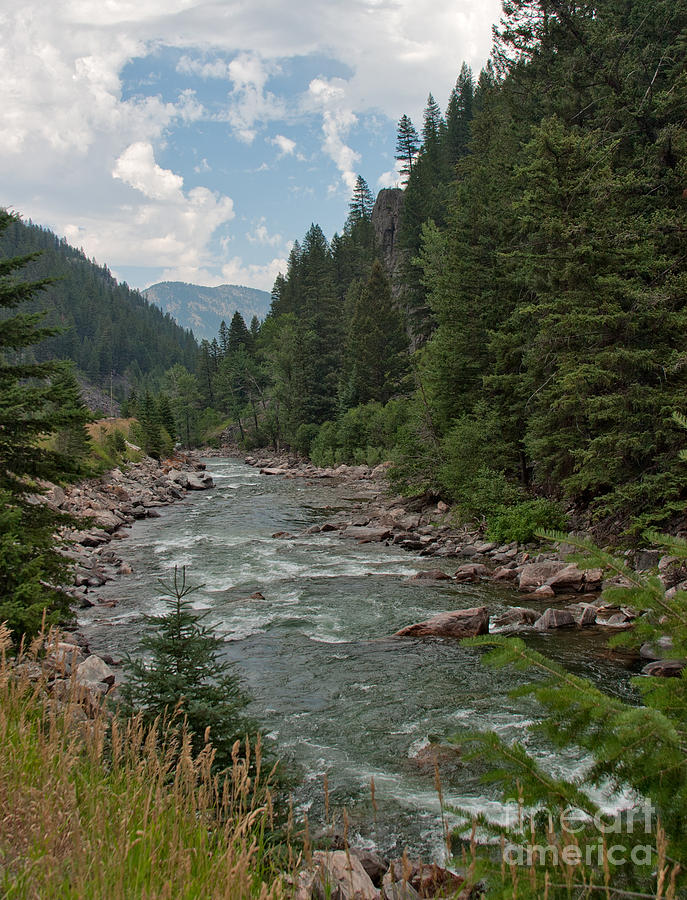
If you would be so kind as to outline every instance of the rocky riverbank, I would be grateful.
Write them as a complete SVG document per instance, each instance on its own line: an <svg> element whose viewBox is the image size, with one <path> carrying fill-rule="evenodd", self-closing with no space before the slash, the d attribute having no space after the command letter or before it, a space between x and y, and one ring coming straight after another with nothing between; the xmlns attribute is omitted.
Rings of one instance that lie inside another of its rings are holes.
<svg viewBox="0 0 687 900"><path fill-rule="evenodd" d="M458 583L492 582L520 592L524 601L532 602L536 607L515 606L499 617L490 617L485 607L444 613L426 622L412 624L398 632L399 637L425 635L455 637L533 628L538 631L573 628L629 629L639 614L636 609L606 603L600 595L607 584L600 569L583 570L569 560L571 546L544 547L536 545L499 544L485 539L483 532L456 523L445 502L432 502L424 498L411 499L392 494L387 479L388 463L374 467L341 465L334 468L319 468L299 457L261 453L244 457L246 463L258 469L264 476L313 479L335 479L355 487L358 506L306 530L308 534L338 531L342 539L393 544L420 557L436 559L437 567L420 569L413 579L451 581ZM674 557L662 556L651 549L625 553L629 564L641 571L655 570L668 590L687 589L687 572ZM642 647L642 656L647 660L664 660L670 649ZM646 668L649 674L675 674L672 668L652 662ZM287 532L276 532L274 538L294 537ZM623 583L617 577L612 583Z"/></svg>
<svg viewBox="0 0 687 900"><path fill-rule="evenodd" d="M98 588L122 574L128 574L131 570L118 554L115 544L129 535L128 528L135 520L160 516L159 508L183 499L191 491L205 490L214 486L213 480L205 471L206 467L197 454L188 453L160 462L147 457L123 470L117 467L99 477L65 487L49 484L39 499L55 510L70 515L75 522L60 533L64 543L63 554L74 562L74 583L65 588L77 607L86 608L102 602L98 596ZM82 648L86 643L79 637Z"/></svg>

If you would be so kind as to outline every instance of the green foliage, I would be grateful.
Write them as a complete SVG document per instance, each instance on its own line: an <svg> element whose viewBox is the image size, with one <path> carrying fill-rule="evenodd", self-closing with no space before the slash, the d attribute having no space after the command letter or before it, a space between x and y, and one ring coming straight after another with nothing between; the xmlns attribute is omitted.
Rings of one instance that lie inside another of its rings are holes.
<svg viewBox="0 0 687 900"><path fill-rule="evenodd" d="M467 518L492 514L499 508L517 501L523 491L510 483L504 473L508 460L508 451L499 434L497 416L485 406L481 406L474 415L465 415L458 419L442 441L437 476L439 490L455 504L463 516Z"/></svg>
<svg viewBox="0 0 687 900"><path fill-rule="evenodd" d="M199 588L187 585L185 569L179 573L175 567L173 583L162 585L167 595L168 612L164 615L145 617L149 630L141 640L139 648L145 655L140 658L126 657L128 678L121 690L127 710L139 712L145 724L152 724L160 717L178 729L183 726L189 729L194 752L200 752L209 738L216 750L215 763L220 768L231 766L232 745L256 730L245 717L243 710L248 701L229 665L221 659L222 639L201 622L203 617L195 613L187 597Z"/></svg>
<svg viewBox="0 0 687 900"><path fill-rule="evenodd" d="M561 530L566 527L566 517L561 505L555 501L539 498L519 502L512 506L497 508L488 515L487 528L487 536L491 540L503 543L516 541L520 544L531 542L544 531Z"/></svg>
<svg viewBox="0 0 687 900"><path fill-rule="evenodd" d="M317 424L304 424L300 425L296 433L295 439L293 443L293 449L302 456L309 456L314 442L319 434L320 428Z"/></svg>
<svg viewBox="0 0 687 900"><path fill-rule="evenodd" d="M494 734L476 734L460 740L469 757L489 762L489 780L504 787L506 799L516 801L526 822L525 829L501 827L483 817L480 823L493 833L500 833L518 849L537 843L565 845L574 841L582 847L582 863L568 870L568 887L590 883L644 892L641 896L655 896L657 881L673 882L684 890L687 849L684 814L687 797L687 772L684 736L687 725L687 678L636 677L633 681L644 705L634 706L608 694L527 646L522 640L493 635L467 640L469 646L489 649L484 662L497 667L510 666L533 673L533 680L516 692L533 695L547 713L535 726L554 746L563 750L576 746L592 760L574 783L555 778L530 756L522 744L507 744ZM687 592L679 590L668 596L664 584L655 576L640 576L621 561L587 541L576 540L561 533L549 533L550 539L573 544L578 550L577 562L584 567L605 569L623 582L606 590L602 598L610 604L632 607L640 613L633 630L618 635L610 642L615 646L635 647L644 642L653 643L667 633L672 639L675 658L687 658ZM600 842L600 830L587 819L574 838L560 827L570 806L593 818L601 813L590 792L591 787L621 790L630 809L637 810L642 828L639 834L624 826L606 842L626 846L628 856L633 845L647 845L649 858L618 870L594 853L588 861L585 847ZM487 872L498 896L535 897L555 876L555 866L533 865L520 887L510 871L504 882L484 853L478 871ZM687 561L687 541L654 535L673 554ZM537 805L544 805L552 815L552 823L537 819ZM645 818L646 801L651 801L653 815Z"/></svg>
<svg viewBox="0 0 687 900"><path fill-rule="evenodd" d="M315 465L326 467L341 463L353 463L373 466L394 456L407 418L407 407L404 401L395 400L383 405L373 402L349 409L336 420L323 423L311 444L310 456Z"/></svg>
<svg viewBox="0 0 687 900"><path fill-rule="evenodd" d="M135 381L142 375L158 378L174 361L192 367L197 351L197 345L190 331L180 328L172 318L127 285L118 283L106 267L99 266L48 230L14 218L0 234L0 256L28 256L26 273L29 280L45 282L45 289L28 300L30 312L44 311L44 325L58 327L30 352L38 362L56 358L72 360L91 382L109 388L111 373L120 376L129 375Z"/></svg>
<svg viewBox="0 0 687 900"><path fill-rule="evenodd" d="M84 426L90 417L79 397L73 376L64 363L31 361L31 354L39 342L55 334L55 329L43 325L42 313L18 312L16 308L32 301L48 282L23 280L17 276L35 257L0 258L0 313L3 317L0 333L0 520L0 621L5 620L15 639L37 633L44 612L51 623L69 618L69 599L59 587L67 581L68 566L64 557L57 552L54 536L60 525L70 522L40 502L33 492L39 490L36 484L39 479L55 481L73 479L83 473L83 459L87 445ZM0 210L0 235L16 224L16 219Z"/></svg>

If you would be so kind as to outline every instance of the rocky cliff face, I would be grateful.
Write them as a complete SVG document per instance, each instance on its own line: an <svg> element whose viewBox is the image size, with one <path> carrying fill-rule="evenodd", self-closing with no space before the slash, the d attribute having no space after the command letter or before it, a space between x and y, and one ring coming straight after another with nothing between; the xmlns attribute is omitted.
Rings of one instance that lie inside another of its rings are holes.
<svg viewBox="0 0 687 900"><path fill-rule="evenodd" d="M400 270L402 259L402 253L398 243L400 220L404 198L404 192L399 188L381 190L376 199L372 214L372 221L379 246L382 252L382 258L386 269L391 279L393 296L398 299L401 292Z"/></svg>

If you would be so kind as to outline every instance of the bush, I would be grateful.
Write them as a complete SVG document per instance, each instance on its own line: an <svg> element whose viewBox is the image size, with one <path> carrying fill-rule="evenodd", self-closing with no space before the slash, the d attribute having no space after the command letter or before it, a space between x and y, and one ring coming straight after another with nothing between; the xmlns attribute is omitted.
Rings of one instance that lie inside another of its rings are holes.
<svg viewBox="0 0 687 900"><path fill-rule="evenodd" d="M293 448L298 454L309 457L313 443L317 437L320 429L318 425L314 424L301 424L297 430L295 439L293 443Z"/></svg>
<svg viewBox="0 0 687 900"><path fill-rule="evenodd" d="M518 501L522 494L521 488L511 484L504 473L512 469L512 461L509 457L500 435L500 427L492 411L485 407L474 415L464 416L457 421L442 441L441 452L443 460L437 474L440 492L452 500L465 517L489 516L501 507L508 506Z"/></svg>
<svg viewBox="0 0 687 900"><path fill-rule="evenodd" d="M534 499L521 502L509 507L502 507L488 518L487 535L489 539L502 543L514 541L525 543L533 540L538 533L551 530L560 531L566 528L566 517L560 504L554 501L543 499Z"/></svg>

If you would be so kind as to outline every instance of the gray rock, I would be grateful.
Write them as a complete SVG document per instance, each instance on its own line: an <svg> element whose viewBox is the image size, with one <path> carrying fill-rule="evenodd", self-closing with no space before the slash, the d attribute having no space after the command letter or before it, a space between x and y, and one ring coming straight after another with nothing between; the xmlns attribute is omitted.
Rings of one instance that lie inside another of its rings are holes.
<svg viewBox="0 0 687 900"><path fill-rule="evenodd" d="M687 660L681 659L662 659L647 664L642 670L642 674L655 677L680 677L684 668L687 664Z"/></svg>
<svg viewBox="0 0 687 900"><path fill-rule="evenodd" d="M459 567L454 574L457 582L464 583L476 582L489 576L490 571L485 565L478 563L467 563Z"/></svg>
<svg viewBox="0 0 687 900"><path fill-rule="evenodd" d="M111 685L115 683L115 674L110 668L101 658L96 655L91 655L76 667L75 676L75 680L80 684L90 688L95 688L98 684Z"/></svg>
<svg viewBox="0 0 687 900"><path fill-rule="evenodd" d="M372 527L358 526L350 525L343 532L343 536L355 539L362 542L381 542L387 539L391 533L389 528L383 527Z"/></svg>
<svg viewBox="0 0 687 900"><path fill-rule="evenodd" d="M383 878L389 867L389 861L385 857L374 851L355 848L351 848L350 853L357 857L372 882L379 889L382 885Z"/></svg>
<svg viewBox="0 0 687 900"><path fill-rule="evenodd" d="M406 637L447 637L459 639L488 633L489 617L487 607L478 607L443 613L423 622L407 626L396 632L395 636Z"/></svg>
<svg viewBox="0 0 687 900"><path fill-rule="evenodd" d="M422 581L426 580L433 581L451 581L451 576L441 570L435 569L431 569L418 572L414 575L409 577L408 581Z"/></svg>
<svg viewBox="0 0 687 900"><path fill-rule="evenodd" d="M332 852L320 851L313 852L313 866L318 876L313 884L313 896L329 900L378 900L379 894L359 859L354 855L343 850Z"/></svg>
<svg viewBox="0 0 687 900"><path fill-rule="evenodd" d="M643 659L654 660L658 660L667 658L673 647L673 642L671 636L665 635L659 638L655 643L645 643L640 646L640 655Z"/></svg>
<svg viewBox="0 0 687 900"><path fill-rule="evenodd" d="M570 611L561 609L548 608L534 624L536 630L543 631L561 628L575 627L575 619Z"/></svg>
<svg viewBox="0 0 687 900"><path fill-rule="evenodd" d="M518 584L520 591L532 591L543 585L568 566L564 562L547 560L542 562L525 564L522 569L519 577Z"/></svg>
<svg viewBox="0 0 687 900"><path fill-rule="evenodd" d="M536 620L540 617L538 612L534 610L522 607L515 607L510 609L495 619L493 624L497 627L520 626L529 626L534 624Z"/></svg>
<svg viewBox="0 0 687 900"><path fill-rule="evenodd" d="M573 564L571 564L562 569L546 580L546 584L552 588L554 592L577 591L581 590L585 580L585 572Z"/></svg>
<svg viewBox="0 0 687 900"><path fill-rule="evenodd" d="M382 897L386 900L419 900L420 896L413 886L405 881L397 881L393 882L389 879L385 880L382 891Z"/></svg>

